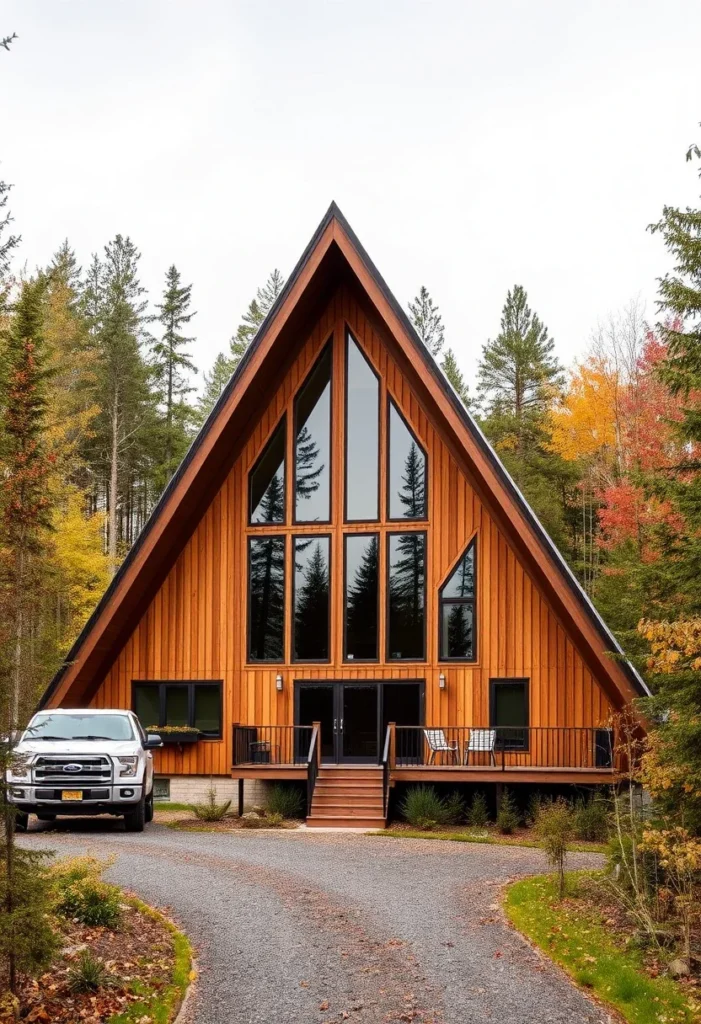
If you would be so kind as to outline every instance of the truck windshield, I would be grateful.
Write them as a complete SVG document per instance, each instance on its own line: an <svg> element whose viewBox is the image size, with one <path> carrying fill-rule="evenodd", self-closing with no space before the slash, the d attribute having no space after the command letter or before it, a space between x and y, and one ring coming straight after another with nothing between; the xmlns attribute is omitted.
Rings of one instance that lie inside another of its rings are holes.
<svg viewBox="0 0 701 1024"><path fill-rule="evenodd" d="M106 714L101 715L76 713L72 714L42 714L35 716L22 738L30 740L107 740L117 741L132 740L135 736L128 716Z"/></svg>

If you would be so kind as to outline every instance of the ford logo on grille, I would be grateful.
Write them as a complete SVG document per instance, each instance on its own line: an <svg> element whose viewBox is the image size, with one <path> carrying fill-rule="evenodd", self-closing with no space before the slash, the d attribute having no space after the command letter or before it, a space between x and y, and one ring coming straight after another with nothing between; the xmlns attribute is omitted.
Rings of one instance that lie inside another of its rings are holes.
<svg viewBox="0 0 701 1024"><path fill-rule="evenodd" d="M82 765L75 763L68 763L63 766L63 771L67 773L77 773L82 771Z"/></svg>

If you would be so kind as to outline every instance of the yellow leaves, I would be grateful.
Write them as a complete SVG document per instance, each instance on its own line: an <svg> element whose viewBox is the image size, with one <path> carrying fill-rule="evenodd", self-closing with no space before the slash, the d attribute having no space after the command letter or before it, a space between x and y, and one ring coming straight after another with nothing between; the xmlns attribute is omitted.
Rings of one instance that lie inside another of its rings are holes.
<svg viewBox="0 0 701 1024"><path fill-rule="evenodd" d="M697 617L672 622L641 619L637 628L641 636L649 642L651 649L651 655L648 661L648 666L653 673L666 674L677 671L681 668L689 667L697 671L701 666L701 618Z"/></svg>
<svg viewBox="0 0 701 1024"><path fill-rule="evenodd" d="M609 370L599 358L593 357L572 373L569 388L561 403L551 413L552 438L550 447L569 462L598 453L605 449L614 450L616 441L616 423L619 383L618 374Z"/></svg>

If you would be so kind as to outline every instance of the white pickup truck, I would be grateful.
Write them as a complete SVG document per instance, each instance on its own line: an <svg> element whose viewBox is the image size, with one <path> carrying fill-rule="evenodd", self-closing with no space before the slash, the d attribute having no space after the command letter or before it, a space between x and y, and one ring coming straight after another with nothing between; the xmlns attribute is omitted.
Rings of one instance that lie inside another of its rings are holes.
<svg viewBox="0 0 701 1024"><path fill-rule="evenodd" d="M16 806L16 828L26 830L29 813L34 813L41 820L54 820L57 815L93 815L108 814L124 816L127 831L141 832L153 815L153 749L162 746L160 735L145 734L138 719L131 711L100 709L56 709L35 713L16 746L6 778L10 802Z"/></svg>

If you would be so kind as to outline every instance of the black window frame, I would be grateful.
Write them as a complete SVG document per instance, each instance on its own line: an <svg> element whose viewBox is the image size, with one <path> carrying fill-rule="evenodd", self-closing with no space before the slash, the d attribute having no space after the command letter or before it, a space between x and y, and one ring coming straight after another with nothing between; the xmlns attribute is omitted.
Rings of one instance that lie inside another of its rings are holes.
<svg viewBox="0 0 701 1024"><path fill-rule="evenodd" d="M382 383L380 375L370 361L347 323L345 332L344 371L344 463L343 467L344 489L344 498L343 521L344 525L353 525L365 523L379 523L381 518L382 466L381 438L382 430ZM354 343L358 351L377 380L378 388L378 406L377 439L378 443L377 460L377 515L373 518L348 519L348 401L349 397L348 382L348 371L350 340Z"/></svg>
<svg viewBox="0 0 701 1024"><path fill-rule="evenodd" d="M477 640L478 636L477 625L478 561L477 534L471 539L460 555L452 565L446 574L438 590L438 654L440 662L451 663L473 664L478 661ZM442 619L444 605L472 605L472 629L473 633L472 652L472 657L453 657L443 654L443 642ZM468 553L471 547L473 549L474 581L473 598L446 598L442 596L444 590L458 566Z"/></svg>
<svg viewBox="0 0 701 1024"><path fill-rule="evenodd" d="M284 664L286 660L286 623L287 611L285 606L286 598L286 576L288 569L288 553L287 534L271 529L271 532L258 532L247 535L246 577L246 664L254 665L271 664ZM282 656L274 659L252 657L251 634L252 627L251 600L251 550L253 542L259 542L276 539L283 541L283 580L282 585L283 597L282 620Z"/></svg>
<svg viewBox="0 0 701 1024"><path fill-rule="evenodd" d="M198 686L217 687L219 696L219 717L220 727L217 733L199 730L200 734L204 739L219 740L223 739L223 679L174 680L170 679L162 680L132 680L131 700L131 708L138 720L136 712L136 687L143 687L157 688L159 699L159 721L156 728L167 728L166 717L166 687L188 687L188 728L195 729L195 691Z"/></svg>
<svg viewBox="0 0 701 1024"><path fill-rule="evenodd" d="M381 603L380 599L381 581L381 534L379 530L371 530L367 531L352 531L343 534L343 617L342 660L344 664L376 664L380 662L380 646L381 638L380 633ZM377 655L373 658L366 658L348 657L347 646L347 598L348 594L347 579L347 538L372 537L377 538L378 552L376 635L377 639Z"/></svg>
<svg viewBox="0 0 701 1024"><path fill-rule="evenodd" d="M496 729L496 749L503 751L528 752L530 745L530 677L499 677L489 679L489 714L490 728ZM502 685L514 685L522 684L524 688L527 725L522 727L516 726L500 726L495 723L496 701L496 689ZM508 733L500 738L499 729L517 729L522 728L525 734L522 739L512 733L510 737Z"/></svg>
<svg viewBox="0 0 701 1024"><path fill-rule="evenodd" d="M332 565L332 559L333 537L331 533L315 533L311 534L295 533L291 539L291 591L290 626L290 663L301 664L327 664L331 662L331 642L332 634L331 625L332 617L331 613L333 588ZM295 657L296 581L296 563L295 559L296 541L301 539L313 541L324 539L328 540L328 574L329 578L328 595L328 612L327 643L328 657L308 659Z"/></svg>
<svg viewBox="0 0 701 1024"><path fill-rule="evenodd" d="M334 510L334 469L333 446L334 420L334 337L332 333L323 346L295 393L292 405L292 525L303 529L315 525L332 525ZM297 410L299 398L322 360L330 351L329 396L329 518L322 520L298 520L297 515Z"/></svg>
<svg viewBox="0 0 701 1024"><path fill-rule="evenodd" d="M429 461L427 452L407 420L393 396L387 390L386 427L385 456L386 470L386 521L390 523L427 523L429 519ZM410 518L403 516L391 516L391 476L390 472L391 458L391 411L393 407L423 455L425 462L425 515L419 518Z"/></svg>
<svg viewBox="0 0 701 1024"><path fill-rule="evenodd" d="M421 530L408 529L399 531L390 531L386 532L385 562L385 659L388 664L407 663L419 663L427 661L428 598L428 530ZM423 625L422 635L423 653L420 657L398 658L391 656L390 651L390 553L391 538L406 535L422 535L424 539L424 584ZM403 522L418 522L418 520L399 520Z"/></svg>
<svg viewBox="0 0 701 1024"><path fill-rule="evenodd" d="M287 415L285 411L270 433L258 456L248 472L247 501L247 525L254 528L263 528L267 527L275 529L287 524L287 495L288 485L287 446ZM283 515L281 521L271 522L254 522L252 518L252 512L251 491L253 474L266 453L275 436L281 428L283 432Z"/></svg>

